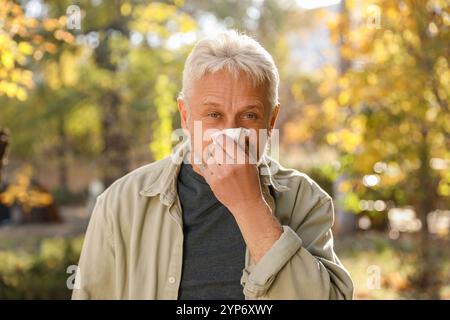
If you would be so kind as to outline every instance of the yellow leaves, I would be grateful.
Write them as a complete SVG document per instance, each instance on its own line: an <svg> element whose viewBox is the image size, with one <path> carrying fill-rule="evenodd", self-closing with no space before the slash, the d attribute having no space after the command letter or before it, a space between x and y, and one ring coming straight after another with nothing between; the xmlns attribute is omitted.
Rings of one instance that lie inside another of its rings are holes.
<svg viewBox="0 0 450 320"><path fill-rule="evenodd" d="M297 119L286 123L284 127L284 142L288 144L301 143L302 143L310 139L312 135L312 131L299 119Z"/></svg>
<svg viewBox="0 0 450 320"><path fill-rule="evenodd" d="M101 138L101 114L98 106L93 104L85 104L83 103L70 110L69 114L66 118L65 129L68 135L72 138L74 143L87 144L83 147L86 152L95 154L99 154L103 147L103 142ZM88 138L89 143L85 143Z"/></svg>
<svg viewBox="0 0 450 320"><path fill-rule="evenodd" d="M393 7L388 7L388 8L383 10L383 14L386 15L386 16L389 20L396 21L397 18L398 20L398 11Z"/></svg>
<svg viewBox="0 0 450 320"><path fill-rule="evenodd" d="M79 75L78 69L79 67L78 62L78 58L72 53L68 51L65 51L61 54L59 62L52 61L47 64L44 69L45 71L47 82L50 88L54 90L61 88L62 86L69 87L74 86L78 83Z"/></svg>
<svg viewBox="0 0 450 320"><path fill-rule="evenodd" d="M305 97L304 96L302 88L301 83L297 82L294 82L291 87L291 92L294 97L297 101L303 101Z"/></svg>
<svg viewBox="0 0 450 320"><path fill-rule="evenodd" d="M44 37L40 35L33 35L31 38L32 43L35 44L40 44L44 41Z"/></svg>
<svg viewBox="0 0 450 320"><path fill-rule="evenodd" d="M319 115L319 107L318 109L317 105L311 104L304 106L303 116L308 119L314 119L318 117Z"/></svg>
<svg viewBox="0 0 450 320"><path fill-rule="evenodd" d="M443 15L442 20L444 25L447 27L449 27L450 25L450 14L446 13L444 14Z"/></svg>
<svg viewBox="0 0 450 320"><path fill-rule="evenodd" d="M172 115L175 110L174 100L175 90L173 83L171 83L168 76L164 74L158 76L155 86L156 97L154 103L156 110L157 118L153 125L153 139L150 145L150 149L155 159L160 159L168 155L171 151L172 119Z"/></svg>
<svg viewBox="0 0 450 320"><path fill-rule="evenodd" d="M33 172L32 166L24 166L16 175L14 180L3 193L0 193L0 202L8 206L10 206L15 202L19 203L23 208L25 212L29 211L31 208L38 207L44 207L49 205L53 202L53 198L50 193L43 192L31 185L31 179Z"/></svg>
<svg viewBox="0 0 450 320"><path fill-rule="evenodd" d="M323 71L325 78L330 79L336 79L338 74L338 73L337 69L332 66L328 65L329 66L324 67Z"/></svg>
<svg viewBox="0 0 450 320"><path fill-rule="evenodd" d="M132 14L134 18L131 24L132 29L142 33L154 32L161 37L167 37L177 32L186 33L195 30L197 25L194 19L190 16L180 11L177 6L157 2L159 3L153 3L146 5L141 5L137 6ZM170 23L171 29L166 28L169 21Z"/></svg>
<svg viewBox="0 0 450 320"><path fill-rule="evenodd" d="M338 85L343 89L349 88L348 87L350 83L349 79L346 77L340 77L338 80Z"/></svg>
<svg viewBox="0 0 450 320"><path fill-rule="evenodd" d="M351 191L353 187L353 183L352 182L348 180L345 180L338 184L338 190L342 193L344 194Z"/></svg>
<svg viewBox="0 0 450 320"><path fill-rule="evenodd" d="M339 141L339 138L337 133L333 132L326 134L326 140L328 144L333 145L337 145Z"/></svg>
<svg viewBox="0 0 450 320"><path fill-rule="evenodd" d="M0 48L4 48L8 46L8 42L11 40L4 34L1 34L0 32Z"/></svg>
<svg viewBox="0 0 450 320"><path fill-rule="evenodd" d="M0 91L4 93L9 97L14 97L18 86L14 83L10 83L5 81L1 81L0 84Z"/></svg>
<svg viewBox="0 0 450 320"><path fill-rule="evenodd" d="M54 32L54 36L57 40L61 40L67 43L72 44L75 42L75 38L72 33L59 29Z"/></svg>
<svg viewBox="0 0 450 320"><path fill-rule="evenodd" d="M11 70L14 66L15 61L13 53L9 51L4 51L3 53L2 51L1 58L2 66L8 70Z"/></svg>
<svg viewBox="0 0 450 320"><path fill-rule="evenodd" d="M19 69L14 69L11 76L12 82L0 81L0 92L2 92L11 98L16 98L20 101L26 100L27 94L25 90L21 85L30 88L33 84L31 77L29 74Z"/></svg>
<svg viewBox="0 0 450 320"><path fill-rule="evenodd" d="M13 52L9 50L4 50L6 51L1 52L0 79L0 94L6 95L8 97L12 98L16 98L21 101L23 101L27 98L27 94L24 88L32 88L33 84L31 72L16 67L15 58Z"/></svg>
<svg viewBox="0 0 450 320"><path fill-rule="evenodd" d="M327 25L328 29L330 32L330 39L333 43L337 43L338 39L338 34L337 29L339 25L339 20L335 18L336 19L330 19L327 21Z"/></svg>
<svg viewBox="0 0 450 320"><path fill-rule="evenodd" d="M372 86L377 84L378 83L378 79L377 75L373 73L369 73L367 76L367 81L369 85L373 85Z"/></svg>
<svg viewBox="0 0 450 320"><path fill-rule="evenodd" d="M61 71L61 79L63 84L67 87L73 86L77 84L79 76L78 67L78 60L73 53L72 55L69 51L65 51L61 54L59 66Z"/></svg>
<svg viewBox="0 0 450 320"><path fill-rule="evenodd" d="M442 56L437 59L437 60L434 67L435 71L436 74L439 79L440 84L445 88L447 88L447 91L450 91L450 67L446 58Z"/></svg>
<svg viewBox="0 0 450 320"><path fill-rule="evenodd" d="M403 34L403 38L413 46L413 47L418 48L422 45L421 44L419 36L415 33L413 32L409 29L405 29L402 34Z"/></svg>
<svg viewBox="0 0 450 320"><path fill-rule="evenodd" d="M339 132L339 141L341 145L341 148L347 152L348 153L354 153L357 147L363 142L362 137L360 134L351 131L347 129L344 129Z"/></svg>
<svg viewBox="0 0 450 320"><path fill-rule="evenodd" d="M45 42L43 45L43 49L49 53L54 54L52 53L56 53L57 49L56 45L50 42Z"/></svg>
<svg viewBox="0 0 450 320"><path fill-rule="evenodd" d="M354 153L358 147L362 144L363 138L361 134L356 132L353 132L347 128L346 128L333 132L326 135L326 141L331 145L335 145L342 150L348 153Z"/></svg>
<svg viewBox="0 0 450 320"><path fill-rule="evenodd" d="M72 34L61 29L65 27L65 19L45 19L42 21L25 16L22 6L15 4L11 1L4 1L0 0L0 19L2 22L2 27L0 30L0 94L23 101L27 98L27 89L33 88L32 73L24 67L28 57L38 60L42 58L45 51L52 53L56 52L57 48L54 44L45 41L44 37L36 32L38 27L48 32L54 32L56 38L69 43L73 43L75 39Z"/></svg>
<svg viewBox="0 0 450 320"><path fill-rule="evenodd" d="M178 7L182 7L184 5L185 1L183 0L174 0L174 4Z"/></svg>
<svg viewBox="0 0 450 320"><path fill-rule="evenodd" d="M12 98L16 98L21 101L22 101L26 100L27 96L27 94L25 90L21 87L15 83L11 82L4 81L0 81L0 94L4 94L9 97Z"/></svg>
<svg viewBox="0 0 450 320"><path fill-rule="evenodd" d="M45 19L42 23L43 28L47 31L53 31L61 27L60 21L57 19Z"/></svg>
<svg viewBox="0 0 450 320"><path fill-rule="evenodd" d="M385 44L383 40L378 39L374 41L373 46L372 57L374 61L375 62L379 64L385 63L389 58L388 52L386 48Z"/></svg>
<svg viewBox="0 0 450 320"><path fill-rule="evenodd" d="M427 109L426 114L426 120L430 122L432 122L436 121L437 117L439 113L439 108L436 106L431 106Z"/></svg>
<svg viewBox="0 0 450 320"><path fill-rule="evenodd" d="M407 112L411 110L412 106L411 102L407 100L405 100L401 102L401 107L403 111Z"/></svg>
<svg viewBox="0 0 450 320"><path fill-rule="evenodd" d="M450 174L448 178L447 176L447 179L443 179L439 182L438 189L438 194L439 194L444 197L449 197L450 195Z"/></svg>
<svg viewBox="0 0 450 320"><path fill-rule="evenodd" d="M143 19L149 21L147 22L152 22L161 23L171 18L175 15L177 9L176 6L160 3L152 3L148 5L137 6L135 12L135 17L139 19Z"/></svg>
<svg viewBox="0 0 450 320"><path fill-rule="evenodd" d="M335 84L331 81L325 80L321 82L318 87L318 91L321 96L325 96L330 95L335 88Z"/></svg>
<svg viewBox="0 0 450 320"><path fill-rule="evenodd" d="M132 5L128 2L124 2L120 7L120 11L122 16L129 16L131 14L132 10Z"/></svg>
<svg viewBox="0 0 450 320"><path fill-rule="evenodd" d="M179 24L179 31L183 33L186 33L195 30L196 26L196 24L195 22L190 16L186 15L180 15L178 20Z"/></svg>
<svg viewBox="0 0 450 320"><path fill-rule="evenodd" d="M336 89L337 79L338 76L337 71L334 67L330 66L325 66L321 71L319 75L320 81L318 85L318 91L321 96L326 96L330 95L334 93Z"/></svg>
<svg viewBox="0 0 450 320"><path fill-rule="evenodd" d="M322 109L326 117L331 120L336 120L337 111L338 105L335 100L336 99L331 98L327 98L322 104Z"/></svg>
<svg viewBox="0 0 450 320"><path fill-rule="evenodd" d="M18 44L18 48L19 52L20 52L26 55L31 55L33 52L33 47L27 42L23 41Z"/></svg>
<svg viewBox="0 0 450 320"><path fill-rule="evenodd" d="M387 168L385 172L382 177L383 183L383 184L388 185L394 185L399 183L406 178L406 175L397 162L391 161L387 163Z"/></svg>
<svg viewBox="0 0 450 320"><path fill-rule="evenodd" d="M356 133L361 134L365 131L366 127L367 119L364 115L360 114L352 117L349 122L350 127L352 131Z"/></svg>
<svg viewBox="0 0 450 320"><path fill-rule="evenodd" d="M353 58L354 54L354 48L347 44L345 44L341 46L340 51L341 54L344 59L351 60Z"/></svg>
<svg viewBox="0 0 450 320"><path fill-rule="evenodd" d="M69 114L65 129L72 136L82 136L88 133L93 134L91 133L99 134L101 130L100 125L101 116L100 116L98 108L95 105L87 104L78 106Z"/></svg>
<svg viewBox="0 0 450 320"><path fill-rule="evenodd" d="M349 104L350 100L350 92L347 90L341 91L338 97L338 101L341 106L345 106Z"/></svg>
<svg viewBox="0 0 450 320"><path fill-rule="evenodd" d="M25 101L27 99L28 95L27 93L23 88L19 87L18 86L15 96L19 101Z"/></svg>
<svg viewBox="0 0 450 320"><path fill-rule="evenodd" d="M54 90L58 89L61 87L61 83L59 75L59 71L58 64L55 62L49 62L45 68L45 71L47 82L50 88Z"/></svg>

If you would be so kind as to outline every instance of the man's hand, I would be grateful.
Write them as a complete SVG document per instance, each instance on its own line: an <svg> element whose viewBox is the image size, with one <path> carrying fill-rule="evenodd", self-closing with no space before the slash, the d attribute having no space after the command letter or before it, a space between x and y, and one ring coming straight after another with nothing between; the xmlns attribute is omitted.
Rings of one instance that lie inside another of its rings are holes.
<svg viewBox="0 0 450 320"><path fill-rule="evenodd" d="M226 137L224 145L216 144L211 147L211 155L202 171L203 176L220 202L230 210L237 222L251 254L252 259L256 264L280 237L282 233L282 229L280 224L273 214L270 207L264 199L261 188L258 169L256 165L250 163L248 154L237 144L232 140ZM237 160L245 159L245 163L237 163ZM225 147L230 144L233 144L233 148ZM231 152L228 150L234 150L237 152Z"/></svg>

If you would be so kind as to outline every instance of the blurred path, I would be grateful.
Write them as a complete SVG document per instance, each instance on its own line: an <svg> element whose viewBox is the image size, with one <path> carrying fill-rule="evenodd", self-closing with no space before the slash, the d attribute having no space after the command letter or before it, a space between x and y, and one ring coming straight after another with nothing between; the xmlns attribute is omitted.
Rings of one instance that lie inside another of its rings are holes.
<svg viewBox="0 0 450 320"><path fill-rule="evenodd" d="M0 226L0 250L5 249L12 249L33 246L38 243L40 239L52 237L72 237L84 234L86 230L89 219L89 215L87 209L82 206L77 207L62 207L60 212L64 220L64 223L47 223L27 224L16 226Z"/></svg>

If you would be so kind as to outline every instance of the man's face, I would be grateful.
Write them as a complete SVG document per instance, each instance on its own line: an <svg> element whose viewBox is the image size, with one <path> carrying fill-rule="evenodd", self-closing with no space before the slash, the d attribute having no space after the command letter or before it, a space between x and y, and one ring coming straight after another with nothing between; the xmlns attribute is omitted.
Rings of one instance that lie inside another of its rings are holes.
<svg viewBox="0 0 450 320"><path fill-rule="evenodd" d="M191 136L191 147L199 157L198 148L194 148L194 141L197 141L197 146L201 145L202 153L212 141L210 137L211 129L221 130L231 128L244 128L256 130L254 132L259 133L261 129L265 129L268 134L272 128L275 122L278 111L278 105L273 112L268 100L267 94L266 85L262 85L254 87L248 75L242 72L236 77L227 71L219 71L215 73L209 73L200 79L194 82L189 97L188 101L179 100L179 106L183 129L187 130ZM256 143L259 144L259 134L256 135ZM197 128L201 122L201 131ZM196 122L197 130L193 129ZM197 135L201 132L201 136Z"/></svg>

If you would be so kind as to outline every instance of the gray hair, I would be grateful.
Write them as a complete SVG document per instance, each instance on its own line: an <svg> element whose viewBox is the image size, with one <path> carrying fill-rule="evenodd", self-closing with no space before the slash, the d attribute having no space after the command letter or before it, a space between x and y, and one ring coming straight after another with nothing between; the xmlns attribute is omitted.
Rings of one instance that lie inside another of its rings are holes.
<svg viewBox="0 0 450 320"><path fill-rule="evenodd" d="M233 30L229 30L221 33L215 36L202 39L194 46L185 63L183 74L182 90L179 96L180 99L188 100L189 94L193 81L201 78L207 73L213 73L224 69L230 72L235 76L239 75L239 71L244 71L250 78L254 86L262 84L267 84L268 88L268 100L271 105L272 110L278 103L278 96L279 74L276 66L271 55L255 40L247 35L241 34Z"/></svg>

